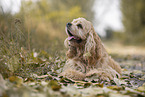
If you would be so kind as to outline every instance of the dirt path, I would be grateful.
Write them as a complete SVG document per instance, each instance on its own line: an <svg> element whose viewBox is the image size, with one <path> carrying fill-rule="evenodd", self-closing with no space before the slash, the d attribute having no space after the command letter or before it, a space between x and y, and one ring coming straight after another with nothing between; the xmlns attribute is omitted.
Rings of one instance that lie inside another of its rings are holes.
<svg viewBox="0 0 145 97"><path fill-rule="evenodd" d="M104 45L108 52L109 53L117 54L126 55L144 55L145 57L145 47L141 47L137 46L139 47L135 46L129 46L114 42L104 42Z"/></svg>

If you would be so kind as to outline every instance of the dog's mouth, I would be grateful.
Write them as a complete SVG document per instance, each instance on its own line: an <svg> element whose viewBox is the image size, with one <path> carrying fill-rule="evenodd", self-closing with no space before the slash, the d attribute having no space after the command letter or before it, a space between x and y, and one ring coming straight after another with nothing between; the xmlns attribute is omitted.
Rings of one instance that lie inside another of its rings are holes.
<svg viewBox="0 0 145 97"><path fill-rule="evenodd" d="M67 32L66 30L68 37L69 42L70 41L74 40L78 40L77 41L79 44L82 40L82 39L72 34L70 30L67 28Z"/></svg>

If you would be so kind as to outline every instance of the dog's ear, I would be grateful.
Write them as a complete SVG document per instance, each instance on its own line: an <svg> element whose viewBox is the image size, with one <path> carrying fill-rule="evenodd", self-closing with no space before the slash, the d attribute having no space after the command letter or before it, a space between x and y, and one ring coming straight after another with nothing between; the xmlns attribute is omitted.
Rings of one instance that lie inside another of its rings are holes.
<svg viewBox="0 0 145 97"><path fill-rule="evenodd" d="M82 55L86 58L84 59L87 60L89 65L95 65L97 61L101 58L102 52L101 48L102 49L101 45L102 47L101 41L99 37L95 31L94 32L94 28L92 24L91 23L91 28L88 34L86 42L85 47L84 55Z"/></svg>

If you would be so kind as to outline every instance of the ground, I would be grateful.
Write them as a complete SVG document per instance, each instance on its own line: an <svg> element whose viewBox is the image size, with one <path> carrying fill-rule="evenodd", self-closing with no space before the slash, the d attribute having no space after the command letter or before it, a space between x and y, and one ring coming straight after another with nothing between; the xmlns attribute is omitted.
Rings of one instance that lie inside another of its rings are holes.
<svg viewBox="0 0 145 97"><path fill-rule="evenodd" d="M121 65L122 69L122 78L119 79L115 78L114 81L112 79L110 82L104 81L99 81L96 79L88 78L82 81L77 81L59 76L58 75L61 71L63 66L65 63L66 59L63 57L57 57L59 56L52 57L48 56L46 52L42 51L38 53L39 52L34 52L32 53L32 57L28 59L25 53L25 56L21 55L21 60L23 64L21 65L25 65L25 68L22 68L16 71L15 71L13 75L6 78L4 75L0 75L0 97L54 97L86 97L145 97L145 53L145 49L143 48L139 48L131 46L123 46L119 45L116 49L116 44L110 46L109 43L105 43L106 47L109 54ZM31 67L33 64L33 68Z"/></svg>

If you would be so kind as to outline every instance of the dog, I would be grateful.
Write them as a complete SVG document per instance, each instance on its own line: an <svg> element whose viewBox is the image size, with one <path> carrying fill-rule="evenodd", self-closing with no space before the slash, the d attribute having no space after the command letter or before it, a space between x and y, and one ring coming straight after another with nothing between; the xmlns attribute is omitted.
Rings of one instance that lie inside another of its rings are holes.
<svg viewBox="0 0 145 97"><path fill-rule="evenodd" d="M108 80L106 81L112 80L115 78L120 78L121 76L121 69L120 65L111 58L111 56L109 56L102 43L101 40L98 35L94 30L94 28L91 22L90 22L84 18L76 18L78 19L74 19L71 23L67 23L66 26L66 32L68 36L65 41L64 43L67 48L69 49L66 54L66 55L68 58L68 59L65 65L61 74L60 75L65 77L70 78L74 80L83 80L88 77L93 76L95 76L96 79L103 80Z"/></svg>

